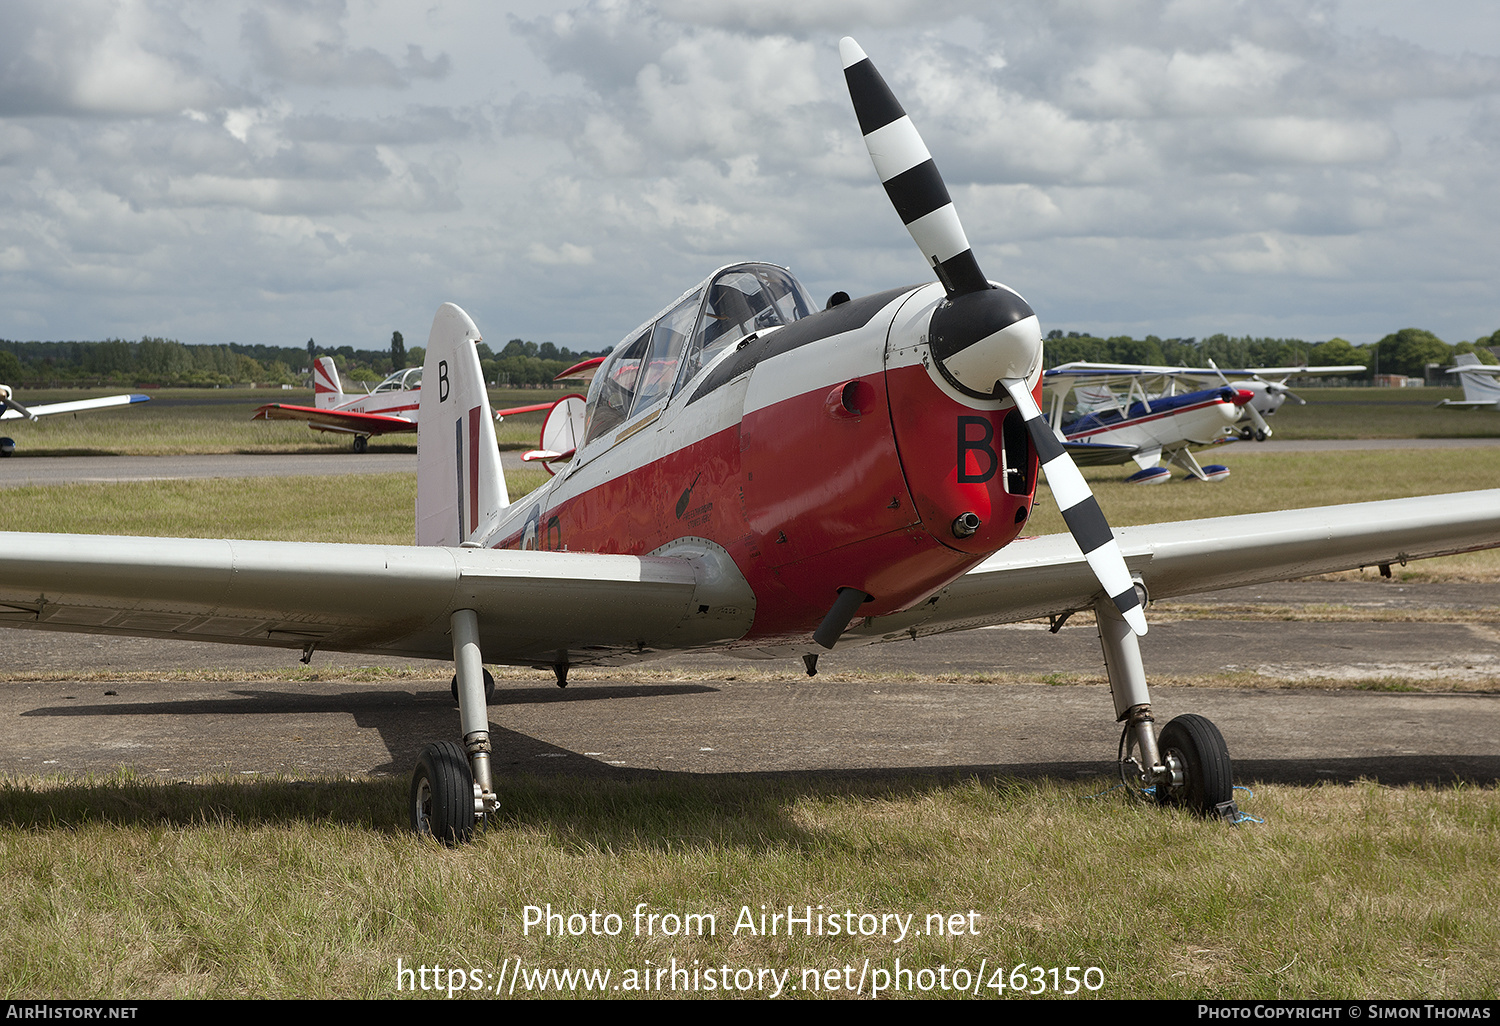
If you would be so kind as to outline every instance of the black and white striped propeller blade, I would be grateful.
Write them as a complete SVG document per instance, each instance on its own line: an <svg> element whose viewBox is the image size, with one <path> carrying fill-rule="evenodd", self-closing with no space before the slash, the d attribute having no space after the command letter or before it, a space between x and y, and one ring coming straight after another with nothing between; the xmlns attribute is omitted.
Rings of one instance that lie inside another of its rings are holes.
<svg viewBox="0 0 1500 1026"><path fill-rule="evenodd" d="M1025 380L1012 379L1002 382L1021 413L1054 497L1068 527L1096 578L1134 632L1138 635L1147 634L1147 623L1132 577L1106 520L1081 473L1039 409Z"/></svg>
<svg viewBox="0 0 1500 1026"><path fill-rule="evenodd" d="M933 268L950 298L991 288L975 258L944 183L923 140L902 107L863 50L851 37L840 40L840 52L848 87L864 139L878 175L892 203L922 254Z"/></svg>
<svg viewBox="0 0 1500 1026"><path fill-rule="evenodd" d="M862 48L850 37L840 41L840 52L851 97L869 155L891 202L946 291L946 300L935 309L929 327L929 345L943 378L964 394L980 399L996 399L1007 392L1022 415L1064 519L1099 582L1137 636L1147 633L1147 624L1128 569L1108 525L1080 472L1041 414L1027 384L1041 361L1041 339L1033 311L1015 292L991 285L979 266L938 169L916 128Z"/></svg>

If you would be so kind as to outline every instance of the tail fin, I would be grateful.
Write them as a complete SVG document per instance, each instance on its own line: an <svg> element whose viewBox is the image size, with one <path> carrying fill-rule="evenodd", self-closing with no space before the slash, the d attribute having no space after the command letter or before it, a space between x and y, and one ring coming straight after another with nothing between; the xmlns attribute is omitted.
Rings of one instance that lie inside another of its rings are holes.
<svg viewBox="0 0 1500 1026"><path fill-rule="evenodd" d="M1471 353L1458 354L1455 361L1456 366L1450 370L1458 374L1464 390L1464 402L1469 403L1493 404L1500 400L1500 384L1493 373L1485 373L1467 368L1477 368L1483 366L1478 357Z"/></svg>
<svg viewBox="0 0 1500 1026"><path fill-rule="evenodd" d="M315 360L313 370L314 406L319 409L332 408L344 400L340 380L333 357L324 356Z"/></svg>
<svg viewBox="0 0 1500 1026"><path fill-rule="evenodd" d="M418 492L416 516L416 544L455 546L467 543L482 544L496 526L501 512L510 504L495 435L493 415L485 388L476 346L482 336L464 310L447 302L437 312L427 344L420 401L418 447Z"/></svg>

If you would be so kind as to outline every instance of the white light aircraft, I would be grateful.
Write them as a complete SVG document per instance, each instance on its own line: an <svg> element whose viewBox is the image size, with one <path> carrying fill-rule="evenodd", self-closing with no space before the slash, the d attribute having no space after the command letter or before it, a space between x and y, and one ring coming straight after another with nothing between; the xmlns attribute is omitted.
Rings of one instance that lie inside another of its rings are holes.
<svg viewBox="0 0 1500 1026"><path fill-rule="evenodd" d="M1469 409L1486 408L1493 409L1500 405L1500 365L1484 365L1474 353L1463 353L1456 357L1455 366L1444 369L1449 373L1458 374L1464 390L1464 400L1444 400L1436 406Z"/></svg>
<svg viewBox="0 0 1500 1026"><path fill-rule="evenodd" d="M453 841L496 807L484 662L550 667L562 685L571 666L627 663L670 650L722 649L748 656L802 657L809 673L828 649L1093 610L1097 618L1121 740L1120 773L1130 783L1210 816L1233 810L1231 758L1219 730L1201 715L1178 716L1157 733L1137 636L1146 632L1143 600L1500 545L1500 492L1481 492L1111 530L1081 476L1039 411L1042 343L1037 317L1019 294L984 277L925 144L865 54L848 38L840 46L853 105L881 183L940 281L878 293L818 310L789 271L767 263L722 267L621 340L593 378L572 459L545 486L512 503L500 465L476 348L480 332L458 306L439 308L428 340L420 410L416 547L49 535L0 535L0 625L216 641L454 660L461 740L428 745L413 775L409 803L414 829ZM1037 490L1044 473L1071 535L1021 539Z"/></svg>
<svg viewBox="0 0 1500 1026"><path fill-rule="evenodd" d="M7 385L0 385L0 421L22 419L34 422L43 416L89 411L148 402L151 397L140 394L125 394L26 407L15 399L13 389ZM10 457L16 449L14 440L8 437L0 437L0 457Z"/></svg>
<svg viewBox="0 0 1500 1026"><path fill-rule="evenodd" d="M1326 375L1361 372L1364 366L1349 365L1290 368L1220 369L1210 361L1210 368L1195 368L1075 362L1046 371L1042 377L1052 394L1050 423L1076 462L1085 465L1113 465L1134 461L1140 469L1126 480L1138 484L1161 484L1171 478L1171 470L1158 465L1163 458L1186 471L1186 480L1219 481L1228 476L1230 470L1221 464L1199 465L1192 449L1225 444L1240 439L1266 440L1273 432L1264 417L1274 414L1287 399L1306 404L1286 387L1285 380L1292 375ZM1066 408L1069 393L1075 398L1071 410ZM1203 387L1217 378L1219 385Z"/></svg>

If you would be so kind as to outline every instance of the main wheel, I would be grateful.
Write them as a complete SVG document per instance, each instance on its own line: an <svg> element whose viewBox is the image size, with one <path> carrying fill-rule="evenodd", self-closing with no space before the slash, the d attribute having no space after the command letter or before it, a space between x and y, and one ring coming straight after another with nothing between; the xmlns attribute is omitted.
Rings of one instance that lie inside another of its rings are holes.
<svg viewBox="0 0 1500 1026"><path fill-rule="evenodd" d="M353 441L353 451L356 453L365 453L368 448L368 440L367 436L360 435L356 435Z"/></svg>
<svg viewBox="0 0 1500 1026"><path fill-rule="evenodd" d="M487 668L483 670L484 683L484 696L487 704L492 701L495 688L495 681L491 673ZM458 704L458 683L456 673L451 680L451 692L454 702Z"/></svg>
<svg viewBox="0 0 1500 1026"><path fill-rule="evenodd" d="M1173 718L1162 731L1158 740L1158 748L1165 763L1181 775L1181 783L1157 784L1155 795L1160 804L1185 806L1200 815L1215 815L1223 804L1231 801L1233 788L1231 761L1222 734L1211 721L1201 715L1187 714Z"/></svg>
<svg viewBox="0 0 1500 1026"><path fill-rule="evenodd" d="M412 779L410 799L412 829L418 834L430 836L450 845L469 841L475 823L473 779L469 765L462 748L454 742L445 741L427 745L421 753Z"/></svg>

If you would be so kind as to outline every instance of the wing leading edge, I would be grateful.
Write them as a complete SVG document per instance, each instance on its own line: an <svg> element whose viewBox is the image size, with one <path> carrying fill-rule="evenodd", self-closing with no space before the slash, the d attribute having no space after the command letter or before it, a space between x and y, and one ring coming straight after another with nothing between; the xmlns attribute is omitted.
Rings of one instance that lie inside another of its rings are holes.
<svg viewBox="0 0 1500 1026"><path fill-rule="evenodd" d="M1500 489L1253 514L1115 529L1119 544L1130 570L1143 582L1151 598L1159 599L1371 566L1500 547ZM917 609L868 622L852 632L866 640L891 640L1049 616L1090 608L1097 589L1081 556L1066 534L1017 540Z"/></svg>
<svg viewBox="0 0 1500 1026"><path fill-rule="evenodd" d="M417 420L387 415L334 410L281 404L269 404L261 407L252 415L252 420L291 420L307 422L312 429L353 434L376 435L417 431Z"/></svg>
<svg viewBox="0 0 1500 1026"><path fill-rule="evenodd" d="M473 608L479 612L485 658L497 663L551 663L559 652L586 651L598 662L665 644L697 608L694 565L689 559L392 546L28 534L4 534L0 544L0 626L300 648L310 643L320 649L450 659L449 617L455 609Z"/></svg>

